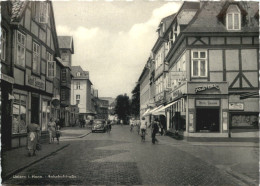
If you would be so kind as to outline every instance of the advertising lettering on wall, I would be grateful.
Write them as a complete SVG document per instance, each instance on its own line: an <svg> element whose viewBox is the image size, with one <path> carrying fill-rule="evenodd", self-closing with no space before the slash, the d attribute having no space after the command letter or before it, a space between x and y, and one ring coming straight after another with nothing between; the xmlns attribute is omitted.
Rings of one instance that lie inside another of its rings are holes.
<svg viewBox="0 0 260 186"><path fill-rule="evenodd" d="M242 103L229 103L229 110L244 110L244 104Z"/></svg>
<svg viewBox="0 0 260 186"><path fill-rule="evenodd" d="M220 85L214 84L210 85L206 85L200 86L195 88L195 93L203 91L210 89L213 89L214 88L219 90L220 89L219 86Z"/></svg>
<svg viewBox="0 0 260 186"><path fill-rule="evenodd" d="M219 100L196 100L196 106L204 106L208 107L215 106L219 106L220 105Z"/></svg>
<svg viewBox="0 0 260 186"><path fill-rule="evenodd" d="M26 77L26 81L25 83L26 85L37 89L44 90L45 90L45 81L35 77L27 75Z"/></svg>

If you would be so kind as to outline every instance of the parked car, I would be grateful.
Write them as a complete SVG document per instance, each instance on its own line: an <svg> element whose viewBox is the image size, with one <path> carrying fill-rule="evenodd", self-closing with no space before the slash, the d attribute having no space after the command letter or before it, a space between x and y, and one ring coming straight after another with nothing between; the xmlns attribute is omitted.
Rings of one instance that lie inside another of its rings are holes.
<svg viewBox="0 0 260 186"><path fill-rule="evenodd" d="M106 132L107 129L106 124L104 119L96 119L93 121L92 130L91 128L92 133L95 132L101 131L102 132Z"/></svg>

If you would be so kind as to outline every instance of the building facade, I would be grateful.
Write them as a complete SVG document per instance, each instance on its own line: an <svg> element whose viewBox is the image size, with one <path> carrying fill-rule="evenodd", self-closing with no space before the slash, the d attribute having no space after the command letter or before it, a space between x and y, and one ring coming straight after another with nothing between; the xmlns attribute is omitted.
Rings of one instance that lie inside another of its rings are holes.
<svg viewBox="0 0 260 186"><path fill-rule="evenodd" d="M2 2L1 4L3 19L1 23L2 31L2 47L1 64L3 65L1 82L2 92L2 100L5 100L2 105L8 109L2 112L3 116L2 120L7 121L2 124L3 144L4 148L12 148L26 145L27 130L26 125L31 122L39 123L41 128L42 138L47 135L47 124L53 113L51 111L51 104L53 97L53 89L54 67L56 64L55 57L60 57L59 49L55 25L52 2L25 2L15 1L13 2ZM7 86L7 90L3 89L3 86Z"/></svg>
<svg viewBox="0 0 260 186"><path fill-rule="evenodd" d="M59 48L60 46L61 62L63 63L63 67L61 70L61 87L60 92L61 96L60 111L61 109L60 115L60 119L63 126L69 126L71 125L70 121L71 103L70 98L71 100L71 83L72 75L71 70L72 58L72 54L74 54L74 45L72 36L58 36Z"/></svg>
<svg viewBox="0 0 260 186"><path fill-rule="evenodd" d="M74 105L78 105L79 109L79 119L86 119L89 117L93 117L95 114L93 99L93 95L91 94L91 90L92 84L89 78L89 73L88 71L84 71L80 66L72 66L71 68L73 77L71 83L71 104Z"/></svg>
<svg viewBox="0 0 260 186"><path fill-rule="evenodd" d="M162 103L156 104L158 100L155 95L155 113L164 113L167 119L167 131L173 131L180 130L184 131L184 135L194 137L225 137L250 136L249 131L258 131L259 98L258 89L259 54L258 31L259 24L258 19L258 2L224 2L184 2L179 11L173 16L169 28L163 21L159 29L162 33L162 39L166 44L165 56L163 62L168 66L168 70L160 81L164 85L156 84L156 95L159 95L161 89L165 90L164 99ZM155 61L155 82L157 77L156 72L157 66ZM254 137L257 133L251 133ZM153 69L150 70L152 75Z"/></svg>

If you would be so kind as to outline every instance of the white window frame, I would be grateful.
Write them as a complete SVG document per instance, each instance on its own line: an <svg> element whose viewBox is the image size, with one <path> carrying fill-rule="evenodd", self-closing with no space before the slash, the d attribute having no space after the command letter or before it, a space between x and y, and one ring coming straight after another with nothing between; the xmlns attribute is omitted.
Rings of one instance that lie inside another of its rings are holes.
<svg viewBox="0 0 260 186"><path fill-rule="evenodd" d="M6 57L6 39L7 35L6 34L6 30L2 28L1 31L2 31L1 36L1 60L5 61Z"/></svg>
<svg viewBox="0 0 260 186"><path fill-rule="evenodd" d="M26 36L19 31L17 31L17 40L16 38L17 46L16 44L17 49L16 51L17 53L16 64L20 66L25 67L25 50ZM18 49L19 47L23 49L23 54L21 53L23 56L23 58L21 57L19 51L18 53ZM21 41L18 40L19 36L20 34ZM20 59L23 59L23 61L18 60Z"/></svg>
<svg viewBox="0 0 260 186"><path fill-rule="evenodd" d="M208 76L208 69L207 50L192 50L191 53L192 53L191 68L191 76L194 77L202 77L204 78ZM195 76L193 73L193 62L194 60L198 61L198 75ZM200 67L201 61L205 60L203 61L205 61L205 76L202 76L200 73ZM205 58L201 58L200 55L201 52L205 52ZM198 52L198 58L194 58L194 52Z"/></svg>
<svg viewBox="0 0 260 186"><path fill-rule="evenodd" d="M57 62L53 61L53 55L48 52L47 53L47 76L48 78L52 78L56 77L56 63ZM51 67L54 67L50 69L49 67L53 66Z"/></svg>
<svg viewBox="0 0 260 186"><path fill-rule="evenodd" d="M76 100L80 100L80 95L78 93L76 96Z"/></svg>
<svg viewBox="0 0 260 186"><path fill-rule="evenodd" d="M38 74L40 74L40 45L37 43L33 41L33 56L32 67L32 71ZM36 65L36 69L34 69L34 65ZM35 62L35 58L37 59Z"/></svg>
<svg viewBox="0 0 260 186"><path fill-rule="evenodd" d="M48 23L48 4L45 0L45 2L40 2L40 6L39 17L39 23L46 24Z"/></svg>
<svg viewBox="0 0 260 186"><path fill-rule="evenodd" d="M75 75L79 77L80 76L80 72L76 72L78 73Z"/></svg>
<svg viewBox="0 0 260 186"><path fill-rule="evenodd" d="M240 9L236 6L237 11L227 11L226 18L226 26L227 30L241 30L241 14ZM228 17L230 14L232 17L232 28L229 28L229 24ZM235 25L235 17L236 13L238 16L238 28L236 29L234 25Z"/></svg>
<svg viewBox="0 0 260 186"><path fill-rule="evenodd" d="M80 81L76 81L76 89L80 89Z"/></svg>

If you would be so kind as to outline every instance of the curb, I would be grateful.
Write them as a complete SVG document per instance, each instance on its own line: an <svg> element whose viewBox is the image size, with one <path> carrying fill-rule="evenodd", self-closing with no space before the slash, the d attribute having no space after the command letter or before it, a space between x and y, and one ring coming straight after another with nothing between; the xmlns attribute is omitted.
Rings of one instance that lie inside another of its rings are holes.
<svg viewBox="0 0 260 186"><path fill-rule="evenodd" d="M86 136L91 133L93 133L91 131L87 133L80 136L74 137L65 137L62 139L73 139L82 138Z"/></svg>
<svg viewBox="0 0 260 186"><path fill-rule="evenodd" d="M62 147L52 152L51 153L44 156L36 160L31 162L24 166L13 171L12 171L6 175L2 177L2 183L7 180L14 175L19 172L29 167L34 164L35 164L48 157L59 151L60 151L69 146L71 144L67 144Z"/></svg>

